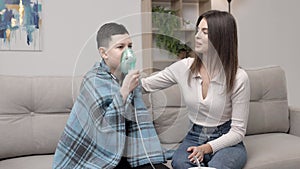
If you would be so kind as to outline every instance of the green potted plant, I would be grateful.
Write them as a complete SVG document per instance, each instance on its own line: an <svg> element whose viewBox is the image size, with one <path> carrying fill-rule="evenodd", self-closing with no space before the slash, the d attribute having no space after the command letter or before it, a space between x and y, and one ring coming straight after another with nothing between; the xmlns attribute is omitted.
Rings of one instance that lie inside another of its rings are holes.
<svg viewBox="0 0 300 169"><path fill-rule="evenodd" d="M181 28L180 19L180 18L175 15L176 11L169 9L164 8L166 7L158 6L154 6L152 9L152 24L155 30L157 29L157 32L154 33L155 41L158 48L164 49L168 51L178 57L182 57L182 55L178 56L178 55L184 51L187 51L187 45L180 42L180 40L175 37L174 34L175 31Z"/></svg>

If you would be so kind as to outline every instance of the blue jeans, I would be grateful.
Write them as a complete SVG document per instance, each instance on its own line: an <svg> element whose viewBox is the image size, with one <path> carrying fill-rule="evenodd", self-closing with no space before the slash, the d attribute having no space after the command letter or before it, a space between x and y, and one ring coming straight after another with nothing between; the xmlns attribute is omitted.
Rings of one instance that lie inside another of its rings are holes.
<svg viewBox="0 0 300 169"><path fill-rule="evenodd" d="M189 161L188 157L191 152L187 152L187 148L191 146L198 146L206 143L212 140L216 139L229 131L230 127L231 121L229 121L217 127L204 127L194 124L182 143L179 147L175 152L173 156L172 163L172 167L175 169L186 169L190 167L196 167L197 165ZM203 162L201 165L205 166L212 167L219 169L239 169L243 168L246 162L247 158L247 154L243 142L240 142L239 144L229 147L224 148L220 150L213 154L205 154Z"/></svg>

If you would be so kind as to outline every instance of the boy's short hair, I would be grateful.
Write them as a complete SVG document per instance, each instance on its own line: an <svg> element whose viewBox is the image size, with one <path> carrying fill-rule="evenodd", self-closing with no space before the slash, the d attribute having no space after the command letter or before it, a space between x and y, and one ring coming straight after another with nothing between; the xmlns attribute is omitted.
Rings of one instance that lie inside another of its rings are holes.
<svg viewBox="0 0 300 169"><path fill-rule="evenodd" d="M129 34L127 30L122 24L112 23L107 23L103 25L102 25L98 31L96 41L97 39L97 44L98 50L101 47L108 47L109 43L111 40L111 36L119 34Z"/></svg>

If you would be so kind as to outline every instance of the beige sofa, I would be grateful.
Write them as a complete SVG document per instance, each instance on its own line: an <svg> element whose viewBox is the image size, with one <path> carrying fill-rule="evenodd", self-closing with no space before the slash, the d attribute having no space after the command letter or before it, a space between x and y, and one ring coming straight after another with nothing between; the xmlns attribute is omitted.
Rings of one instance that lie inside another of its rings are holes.
<svg viewBox="0 0 300 169"><path fill-rule="evenodd" d="M78 91L81 79L69 77L29 77L7 76L1 75L0 81L0 169L50 169L54 152L59 138L62 132L69 113L72 107L74 98L78 95ZM288 106L287 98L286 81L284 72L280 67L274 66L251 70L247 70L250 79L251 89L251 99L250 112L247 133L245 140L245 144L248 152L248 159L245 169L297 169L300 165L300 109L295 109ZM176 85L170 88L150 94L145 94L144 98L154 119L154 123L161 141L165 148L176 148L188 130L189 124L184 103L180 95L180 90Z"/></svg>

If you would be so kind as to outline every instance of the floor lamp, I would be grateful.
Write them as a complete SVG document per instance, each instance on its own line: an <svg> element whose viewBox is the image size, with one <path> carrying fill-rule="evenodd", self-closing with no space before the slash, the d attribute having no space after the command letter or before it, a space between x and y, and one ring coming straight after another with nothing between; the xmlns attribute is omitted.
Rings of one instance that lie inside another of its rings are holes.
<svg viewBox="0 0 300 169"><path fill-rule="evenodd" d="M227 0L228 4L228 12L231 13L231 4L230 6L231 0Z"/></svg>

